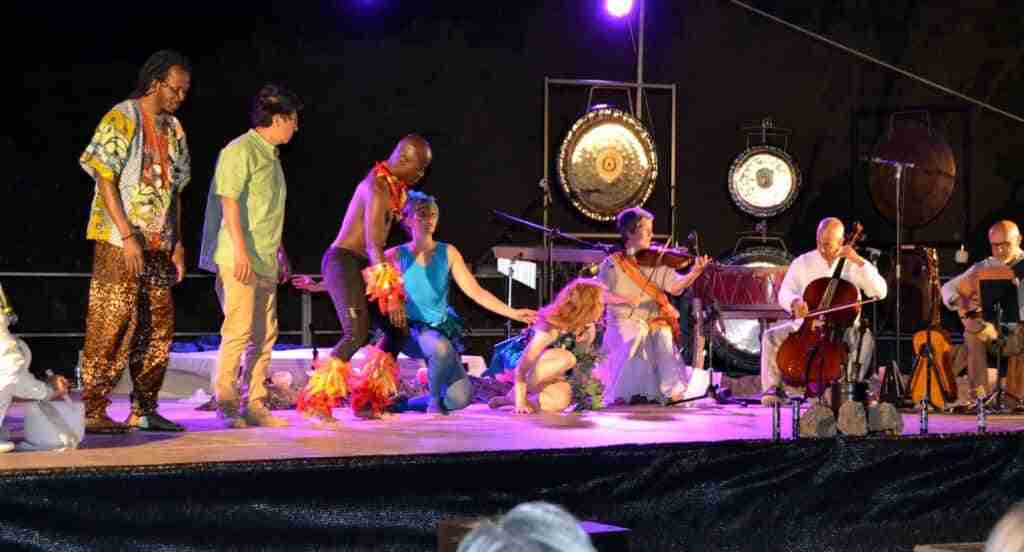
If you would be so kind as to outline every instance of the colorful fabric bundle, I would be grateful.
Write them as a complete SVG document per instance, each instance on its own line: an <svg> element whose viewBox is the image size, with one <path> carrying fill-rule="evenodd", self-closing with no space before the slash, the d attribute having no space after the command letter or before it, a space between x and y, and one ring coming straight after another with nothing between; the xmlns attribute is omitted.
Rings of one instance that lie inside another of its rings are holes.
<svg viewBox="0 0 1024 552"><path fill-rule="evenodd" d="M324 418L332 418L331 409L339 405L341 400L348 395L350 387L349 382L352 370L350 363L330 356L326 363L316 362L314 372L307 384L299 396L296 408L301 413L308 415L317 415Z"/></svg>
<svg viewBox="0 0 1024 552"><path fill-rule="evenodd" d="M371 302L377 302L382 314L387 315L394 307L403 305L405 300L404 288L401 274L397 268L387 261L365 268L362 273L366 286L366 294Z"/></svg>
<svg viewBox="0 0 1024 552"><path fill-rule="evenodd" d="M359 413L366 410L372 411L373 417L380 417L397 392L399 369L396 359L390 354L374 346L370 346L365 349L367 356L367 361L359 371L353 370L350 375L351 403L353 413Z"/></svg>

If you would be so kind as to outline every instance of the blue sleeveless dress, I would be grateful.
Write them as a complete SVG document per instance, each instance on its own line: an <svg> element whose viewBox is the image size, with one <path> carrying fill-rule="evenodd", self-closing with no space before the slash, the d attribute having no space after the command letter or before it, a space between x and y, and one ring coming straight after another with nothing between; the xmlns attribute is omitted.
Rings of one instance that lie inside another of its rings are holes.
<svg viewBox="0 0 1024 552"><path fill-rule="evenodd" d="M404 286L407 297L406 311L410 327L427 327L435 330L447 337L457 351L464 352L464 347L461 341L463 333L463 322L448 303L450 276L448 257L448 244L437 241L437 248L426 266L416 263L415 258L407 245L403 245L398 248L397 258L403 277Z"/></svg>

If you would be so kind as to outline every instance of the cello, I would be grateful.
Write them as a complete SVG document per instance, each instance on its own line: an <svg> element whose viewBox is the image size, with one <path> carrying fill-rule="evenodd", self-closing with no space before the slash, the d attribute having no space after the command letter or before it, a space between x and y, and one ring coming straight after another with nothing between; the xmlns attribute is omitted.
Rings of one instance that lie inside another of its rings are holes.
<svg viewBox="0 0 1024 552"><path fill-rule="evenodd" d="M941 326L939 307L939 284L937 255L935 248L925 248L928 263L929 277L929 291L932 295L932 306L931 321L929 327L913 334L913 349L917 359L910 385L912 399L915 404L921 402L926 395L926 388L932 406L941 410L949 403L957 400L957 382L952 368L954 352L949 333Z"/></svg>
<svg viewBox="0 0 1024 552"><path fill-rule="evenodd" d="M804 290L803 299L814 311L802 320L799 329L787 337L778 350L777 361L783 382L794 387L807 387L809 394L820 394L829 385L839 379L849 353L848 348L843 338L846 331L859 316L861 303L859 289L852 283L841 278L846 259L841 256L831 276L814 279ZM863 232L863 226L858 222L853 224L851 234L843 241L843 246L854 246Z"/></svg>

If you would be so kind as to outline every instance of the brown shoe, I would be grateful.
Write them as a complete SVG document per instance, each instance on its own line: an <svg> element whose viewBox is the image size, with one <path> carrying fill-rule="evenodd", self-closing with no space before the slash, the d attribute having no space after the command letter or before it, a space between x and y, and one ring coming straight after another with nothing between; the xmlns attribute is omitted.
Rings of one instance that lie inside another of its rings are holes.
<svg viewBox="0 0 1024 552"><path fill-rule="evenodd" d="M133 428L126 424L112 420L106 413L99 416L86 418L85 423L85 432L92 434L123 434L128 432Z"/></svg>
<svg viewBox="0 0 1024 552"><path fill-rule="evenodd" d="M245 414L245 420L250 426L271 427L285 427L289 425L288 421L282 418L274 416L271 412L262 402L257 401L255 402L250 402L247 406Z"/></svg>
<svg viewBox="0 0 1024 552"><path fill-rule="evenodd" d="M228 428L236 429L240 429L248 427L246 421L241 415L238 401L218 401L217 406L217 416L224 421Z"/></svg>

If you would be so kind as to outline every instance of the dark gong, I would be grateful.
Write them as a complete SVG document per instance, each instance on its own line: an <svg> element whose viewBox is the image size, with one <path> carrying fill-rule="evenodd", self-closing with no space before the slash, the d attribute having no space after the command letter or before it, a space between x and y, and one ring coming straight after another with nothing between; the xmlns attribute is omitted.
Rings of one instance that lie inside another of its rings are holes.
<svg viewBox="0 0 1024 552"><path fill-rule="evenodd" d="M874 147L872 155L879 158L915 164L915 167L907 169L902 176L901 225L905 228L918 228L926 225L936 218L948 204L954 191L956 174L956 163L951 148L935 129L913 120L898 120ZM896 222L897 202L895 168L887 165L871 163L870 195L879 212L892 223Z"/></svg>

